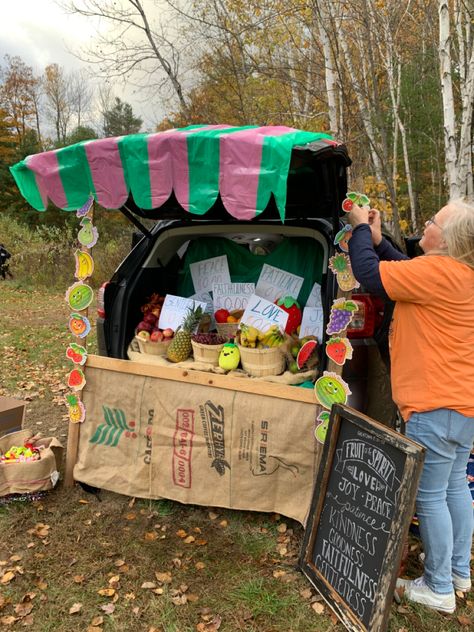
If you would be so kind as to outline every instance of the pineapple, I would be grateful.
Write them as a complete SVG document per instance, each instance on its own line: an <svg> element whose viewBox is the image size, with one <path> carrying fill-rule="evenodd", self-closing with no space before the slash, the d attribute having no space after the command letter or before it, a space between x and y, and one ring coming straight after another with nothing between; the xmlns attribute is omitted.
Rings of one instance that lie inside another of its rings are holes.
<svg viewBox="0 0 474 632"><path fill-rule="evenodd" d="M189 308L188 313L181 327L178 328L167 350L167 359L173 362L180 362L186 360L191 354L192 350L191 337L200 321L203 315L203 308L199 306L196 308Z"/></svg>

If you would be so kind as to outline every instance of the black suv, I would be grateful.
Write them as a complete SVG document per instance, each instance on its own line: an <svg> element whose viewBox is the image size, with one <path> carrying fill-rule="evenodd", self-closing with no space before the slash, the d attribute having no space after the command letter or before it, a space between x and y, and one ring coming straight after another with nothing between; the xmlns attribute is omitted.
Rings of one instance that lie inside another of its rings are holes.
<svg viewBox="0 0 474 632"><path fill-rule="evenodd" d="M328 261L337 249L334 243L336 233L344 226L341 204L347 193L347 169L351 163L345 145L317 142L293 149L287 184L287 197L285 223L281 220L273 197L264 212L251 221L238 221L227 213L219 197L211 209L203 216L191 215L179 205L173 195L158 209L143 211L130 197L121 210L143 234L112 277L99 291L97 327L99 354L125 359L137 325L141 318L140 308L154 292L164 295L168 293L187 296L192 293L186 285L191 252L205 238L210 247L208 257L225 253L228 245L238 254L238 248L258 254L263 265L285 241L291 244L296 256L313 251L308 244L320 253L318 270L314 270L314 261L304 260L300 276L313 276L321 285L321 293L326 325L331 305L338 291L336 279L328 267ZM358 301L359 309L348 333L354 349L353 358L345 363L342 375L352 391L348 404L388 425L393 425L396 413L391 397L387 365L387 333L391 307L360 289L352 295ZM327 359L323 340L320 349L320 371L326 370ZM143 218L157 220L151 231L144 227ZM230 271L233 281L243 280L235 277L230 263Z"/></svg>

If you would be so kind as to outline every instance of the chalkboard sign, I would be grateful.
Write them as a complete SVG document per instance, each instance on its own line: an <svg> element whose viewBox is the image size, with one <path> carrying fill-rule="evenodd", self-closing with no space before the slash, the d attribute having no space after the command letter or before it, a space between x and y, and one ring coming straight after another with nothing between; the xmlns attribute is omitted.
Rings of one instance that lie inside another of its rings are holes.
<svg viewBox="0 0 474 632"><path fill-rule="evenodd" d="M381 632L385 630L401 559L404 541L413 515L416 492L424 457L424 449L416 443L346 406L334 405L332 411L300 557L300 568L349 630Z"/></svg>

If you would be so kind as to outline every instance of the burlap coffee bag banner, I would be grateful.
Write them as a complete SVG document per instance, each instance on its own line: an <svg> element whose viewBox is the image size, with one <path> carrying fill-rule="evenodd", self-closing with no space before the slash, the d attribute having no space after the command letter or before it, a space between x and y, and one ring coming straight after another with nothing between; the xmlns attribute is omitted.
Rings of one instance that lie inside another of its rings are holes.
<svg viewBox="0 0 474 632"><path fill-rule="evenodd" d="M310 505L313 487L322 447L314 438L315 421L318 410L315 405L237 391L152 377L145 377L96 368L87 368L87 384L82 396L88 413L81 427L78 457L74 470L75 479L97 487L132 496L147 498L165 498L200 505L259 511L274 511L304 523Z"/></svg>

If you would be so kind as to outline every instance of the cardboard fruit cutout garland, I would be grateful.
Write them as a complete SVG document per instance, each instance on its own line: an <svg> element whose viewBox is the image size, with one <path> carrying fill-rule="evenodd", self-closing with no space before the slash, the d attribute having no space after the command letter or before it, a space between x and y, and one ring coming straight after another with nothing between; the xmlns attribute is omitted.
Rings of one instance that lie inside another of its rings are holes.
<svg viewBox="0 0 474 632"><path fill-rule="evenodd" d="M85 316L79 313L75 312L70 315L68 324L70 332L75 336L82 339L86 337L90 331L91 327L89 319Z"/></svg>
<svg viewBox="0 0 474 632"><path fill-rule="evenodd" d="M74 254L75 258L76 265L75 276L79 281L82 281L91 276L92 276L94 269L94 262L92 257L90 253L79 250L76 250Z"/></svg>
<svg viewBox="0 0 474 632"><path fill-rule="evenodd" d="M320 423L316 426L314 434L315 434L315 438L319 443L324 444L326 438L330 417L330 411L324 410L318 415L317 419Z"/></svg>
<svg viewBox="0 0 474 632"><path fill-rule="evenodd" d="M347 337L335 337L333 336L326 341L326 355L337 364L341 366L343 365L347 359L352 359L353 348Z"/></svg>
<svg viewBox="0 0 474 632"><path fill-rule="evenodd" d="M316 380L315 385L315 394L318 401L324 408L331 409L332 405L337 403L346 405L348 396L351 394L348 384L339 376L335 372L324 371L323 376Z"/></svg>
<svg viewBox="0 0 474 632"><path fill-rule="evenodd" d="M69 373L68 380L68 387L75 391L78 391L83 389L86 383L86 379L83 371L79 368L75 368Z"/></svg>
<svg viewBox="0 0 474 632"><path fill-rule="evenodd" d="M83 311L90 305L93 299L93 291L90 286L79 281L70 286L66 292L65 299L71 309L75 311Z"/></svg>
<svg viewBox="0 0 474 632"><path fill-rule="evenodd" d="M338 245L342 251L347 253L349 250L348 243L352 235L352 227L350 224L346 224L336 235L334 241L334 245Z"/></svg>
<svg viewBox="0 0 474 632"><path fill-rule="evenodd" d="M345 198L342 203L342 210L345 212L351 212L354 206L355 205L362 207L369 206L370 202L369 198L365 195L358 192L348 192Z"/></svg>
<svg viewBox="0 0 474 632"><path fill-rule="evenodd" d="M343 292L348 292L360 287L359 283L354 277L348 255L343 253L339 253L332 256L329 261L329 267L336 276L338 285Z"/></svg>
<svg viewBox="0 0 474 632"><path fill-rule="evenodd" d="M96 243L98 239L98 232L97 228L93 226L91 218L85 217L81 221L81 228L78 234L78 240L80 244L89 249L93 247Z"/></svg>
<svg viewBox="0 0 474 632"><path fill-rule="evenodd" d="M67 359L71 360L76 364L80 365L84 365L87 359L87 350L82 346L75 343L70 343L66 351L66 355Z"/></svg>
<svg viewBox="0 0 474 632"><path fill-rule="evenodd" d="M66 403L68 410L69 419L71 423L80 423L84 422L85 418L85 409L84 405L77 395L73 394L68 394L66 397Z"/></svg>
<svg viewBox="0 0 474 632"><path fill-rule="evenodd" d="M333 303L331 307L329 321L325 332L330 335L339 333L346 329L351 322L358 308L356 303L351 300L347 300L343 298L340 298L333 301Z"/></svg>

